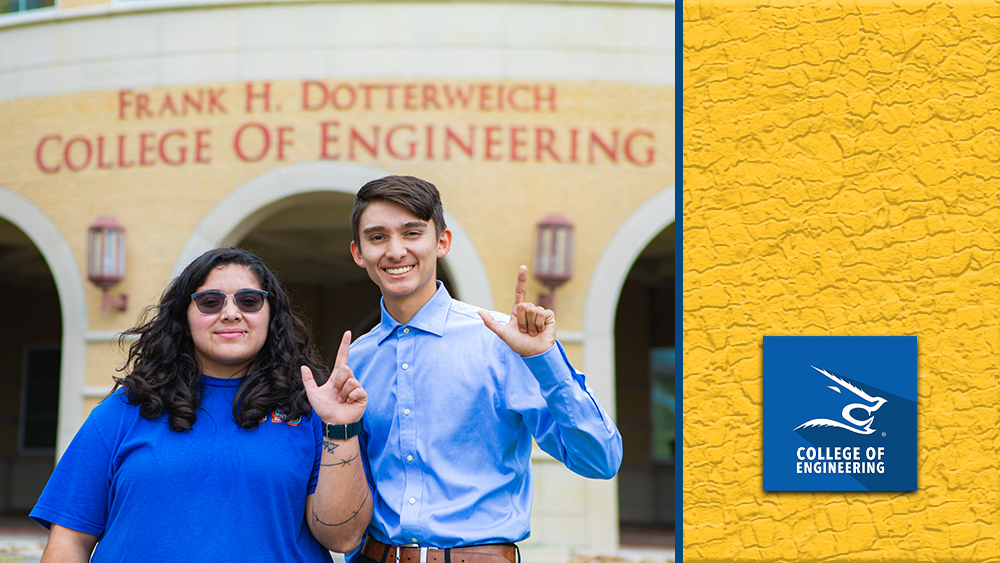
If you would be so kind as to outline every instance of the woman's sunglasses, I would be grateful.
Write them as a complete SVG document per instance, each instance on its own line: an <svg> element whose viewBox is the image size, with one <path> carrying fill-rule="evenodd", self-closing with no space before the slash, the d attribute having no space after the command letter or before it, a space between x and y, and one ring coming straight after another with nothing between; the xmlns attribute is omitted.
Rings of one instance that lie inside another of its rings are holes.
<svg viewBox="0 0 1000 563"><path fill-rule="evenodd" d="M261 310L268 294L266 291L254 289L243 289L230 296L218 290L208 290L192 294L191 296L200 312L207 315L217 314L224 308L227 298L232 297L236 306L244 313L254 313Z"/></svg>

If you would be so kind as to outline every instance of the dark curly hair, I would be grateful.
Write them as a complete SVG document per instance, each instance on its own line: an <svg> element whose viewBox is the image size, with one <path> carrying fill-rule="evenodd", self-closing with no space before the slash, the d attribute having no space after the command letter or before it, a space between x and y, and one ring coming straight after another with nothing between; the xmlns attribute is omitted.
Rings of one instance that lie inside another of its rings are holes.
<svg viewBox="0 0 1000 563"><path fill-rule="evenodd" d="M157 304L145 309L138 325L123 332L119 338L119 345L123 347L130 336L139 336L129 347L126 362L118 371L126 373L125 377L116 377L113 393L122 387L130 405L139 405L143 418L154 419L168 412L170 429L176 431L190 430L195 422L200 402L200 375L187 316L192 294L203 284L213 269L233 264L245 267L268 294L270 317L265 343L253 362L248 365L234 402L233 415L239 426L248 429L256 428L263 417L279 409L290 419L308 416L311 410L300 375L300 365L308 365L322 385L329 371L310 342L306 326L291 310L290 302L276 277L256 255L233 247L209 250L193 261L168 285Z"/></svg>

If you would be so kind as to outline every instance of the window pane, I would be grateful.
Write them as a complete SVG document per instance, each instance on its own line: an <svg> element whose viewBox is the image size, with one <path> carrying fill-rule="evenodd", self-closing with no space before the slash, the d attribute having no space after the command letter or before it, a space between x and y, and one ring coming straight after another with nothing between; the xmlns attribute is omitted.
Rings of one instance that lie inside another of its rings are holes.
<svg viewBox="0 0 1000 563"><path fill-rule="evenodd" d="M652 348L650 353L651 391L651 414L653 430L652 439L652 453L654 459L663 460L674 459L675 453L675 348Z"/></svg>
<svg viewBox="0 0 1000 563"><path fill-rule="evenodd" d="M52 7L55 5L55 0L0 0L0 14L15 13L24 10L31 10Z"/></svg>

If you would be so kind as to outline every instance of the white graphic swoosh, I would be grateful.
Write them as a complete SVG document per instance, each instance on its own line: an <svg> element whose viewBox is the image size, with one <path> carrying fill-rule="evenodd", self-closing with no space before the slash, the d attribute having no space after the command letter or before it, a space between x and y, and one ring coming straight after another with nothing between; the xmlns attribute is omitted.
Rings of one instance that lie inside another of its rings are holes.
<svg viewBox="0 0 1000 563"><path fill-rule="evenodd" d="M809 427L836 427L848 430L855 433L867 435L867 434L871 434L876 430L870 429L870 422L868 427L861 429L846 425L840 422L828 419L821 418L808 421L800 425L793 430Z"/></svg>

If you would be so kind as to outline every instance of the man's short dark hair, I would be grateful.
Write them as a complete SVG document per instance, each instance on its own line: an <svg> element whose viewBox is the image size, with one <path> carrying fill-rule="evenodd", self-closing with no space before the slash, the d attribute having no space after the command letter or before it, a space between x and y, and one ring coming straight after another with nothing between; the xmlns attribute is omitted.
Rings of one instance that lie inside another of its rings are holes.
<svg viewBox="0 0 1000 563"><path fill-rule="evenodd" d="M358 192L350 218L354 242L360 246L360 221L363 213L370 203L377 201L386 201L402 206L423 221L433 220L436 230L435 234L439 237L446 227L440 195L436 187L429 182L412 176L387 176L366 183Z"/></svg>

